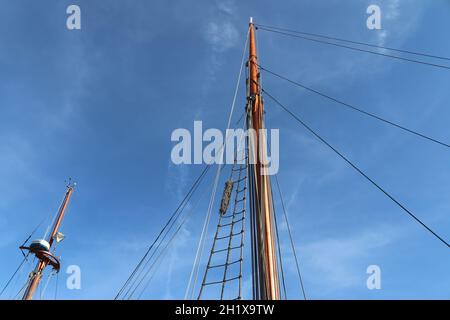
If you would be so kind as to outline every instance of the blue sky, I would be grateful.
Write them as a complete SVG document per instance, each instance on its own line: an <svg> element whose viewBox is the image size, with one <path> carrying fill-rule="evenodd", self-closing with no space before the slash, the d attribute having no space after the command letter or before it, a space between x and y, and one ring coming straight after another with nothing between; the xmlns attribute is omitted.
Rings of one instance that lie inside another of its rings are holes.
<svg viewBox="0 0 450 320"><path fill-rule="evenodd" d="M79 264L82 272L82 290L65 289L66 274L61 274L57 297L72 299L112 299L202 167L198 166L175 166L170 162L171 132L177 128L192 128L194 120L203 120L205 128L225 128L250 15L258 23L320 33L361 41L449 56L450 4L447 0L418 1L209 1L48 1L0 0L0 250L1 258L0 283L4 284L22 259L18 247L41 219L55 212L64 192L64 180L71 176L79 183L61 230L68 236L58 249L64 266ZM310 299L349 299L450 298L450 257L447 249L272 103L266 103L268 126L280 129L280 178ZM260 31L258 35L260 63L274 71L449 143L450 72L283 37ZM446 239L450 239L449 199L450 179L450 151L348 111L263 73L264 87L291 108ZM207 204L204 200L177 240L158 275L144 298L183 298ZM289 298L301 298L285 228L281 226ZM381 6L383 31L371 31L366 28L366 7L372 3ZM78 4L82 11L82 31L68 31L65 27L67 5ZM374 263L382 267L382 290L366 289L366 267ZM236 107L243 108L245 100L242 90ZM248 297L248 276L245 287Z"/></svg>

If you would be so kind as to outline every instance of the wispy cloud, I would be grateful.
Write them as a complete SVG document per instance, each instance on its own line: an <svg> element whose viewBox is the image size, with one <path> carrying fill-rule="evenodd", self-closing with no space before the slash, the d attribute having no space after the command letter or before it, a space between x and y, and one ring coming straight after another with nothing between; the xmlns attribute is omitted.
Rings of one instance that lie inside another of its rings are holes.
<svg viewBox="0 0 450 320"><path fill-rule="evenodd" d="M382 30L376 31L377 37L377 45L385 46L389 38L392 38L397 43L403 43L417 26L426 6L423 5L419 6L413 4L413 1L407 2L399 0L393 0L389 1L383 1L380 7L381 8ZM395 33L391 31L395 29Z"/></svg>
<svg viewBox="0 0 450 320"><path fill-rule="evenodd" d="M239 43L240 35L233 21L234 20L235 6L234 1L230 0L222 3L220 2L215 5L211 13L211 17L207 21L204 30L204 39L209 45L211 52L209 61L207 62L210 66L209 71L211 79L215 80L215 74L223 65L224 54L229 50L233 48ZM207 88L203 90L207 91Z"/></svg>
<svg viewBox="0 0 450 320"><path fill-rule="evenodd" d="M186 165L174 165L170 158L168 162L167 173L167 177L164 184L164 187L171 197L173 197L179 201L183 198L183 194L187 191L186 187L188 182L190 169L189 171L190 166Z"/></svg>
<svg viewBox="0 0 450 320"><path fill-rule="evenodd" d="M222 0L217 2L217 7L219 10L220 11L229 15L231 15L235 14L236 10L236 2L235 4L234 0Z"/></svg>
<svg viewBox="0 0 450 320"><path fill-rule="evenodd" d="M376 59L371 55L362 53L358 55L345 49L332 48L323 47L323 52L334 52L333 63L331 69L329 64L324 64L321 58L321 53L315 56L308 54L300 57L303 62L302 67L291 70L290 68L288 73L292 79L293 72L296 80L308 79L308 84L316 86L320 85L337 90L344 85L349 85L352 81L356 81L362 78L366 78L369 73L372 76L377 76L389 72L392 65L388 60L382 58ZM413 1L407 2L399 0L385 1L376 1L368 0L365 5L378 4L381 10L382 30L366 30L365 19L359 30L348 32L354 35L348 36L341 36L338 31L323 32L327 34L352 40L401 48L404 43L413 35L415 30L419 27L421 19L427 8L427 4L416 5ZM271 49L274 53L280 50L286 51L285 47L279 48L276 42ZM383 53L383 48L378 50ZM298 55L294 60L298 61ZM346 82L341 80L346 78Z"/></svg>
<svg viewBox="0 0 450 320"><path fill-rule="evenodd" d="M303 258L303 263L305 271L305 278L316 286L325 287L331 290L359 286L364 286L365 269L357 270L358 261L364 261L372 251L380 249L387 246L398 238L397 230L391 227L384 226L380 226L375 229L363 231L339 238L325 238L318 241L308 243L298 248ZM289 266L293 268L292 262Z"/></svg>
<svg viewBox="0 0 450 320"><path fill-rule="evenodd" d="M209 22L206 28L205 34L205 38L207 42L211 45L212 50L217 53L222 53L227 50L233 47L237 44L239 37L238 31L232 22L228 20L224 19L221 21L213 21Z"/></svg>
<svg viewBox="0 0 450 320"><path fill-rule="evenodd" d="M382 17L381 15L382 20L382 24L383 26L385 22L387 24L391 24L393 23L399 18L400 14L400 1L398 0L392 0L387 3L382 9ZM383 29L377 32L377 39L378 45L382 46L386 44L385 43L390 33L389 32L386 28Z"/></svg>

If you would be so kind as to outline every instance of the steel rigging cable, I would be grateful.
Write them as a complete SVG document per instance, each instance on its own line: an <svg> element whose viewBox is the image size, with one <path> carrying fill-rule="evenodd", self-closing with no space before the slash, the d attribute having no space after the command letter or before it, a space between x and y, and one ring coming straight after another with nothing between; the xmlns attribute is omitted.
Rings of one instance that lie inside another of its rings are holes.
<svg viewBox="0 0 450 320"><path fill-rule="evenodd" d="M302 295L303 293L304 300L308 300L307 299L304 286L303 279L300 269L296 251L295 246L292 235L289 221L288 219L286 210L284 200L278 180L278 176L276 175L275 174L275 179L282 206L284 218L285 220L292 249L296 264L296 267L301 287Z"/></svg>
<svg viewBox="0 0 450 320"><path fill-rule="evenodd" d="M425 53L399 49L378 45L362 42L356 41L335 37L325 35L321 34L307 32L289 29L283 28L264 25L259 24L255 24L255 26L268 29L287 32L304 35L327 39L337 41L365 46L382 49L392 51L414 55L430 58L450 61L450 57L439 56Z"/></svg>
<svg viewBox="0 0 450 320"><path fill-rule="evenodd" d="M260 69L270 74L297 86L314 93L325 98L337 103L351 110L356 111L360 113L380 121L412 134L427 140L449 148L450 148L450 144L440 141L424 134L418 132L396 123L364 110L353 105L342 101L338 99L304 85L297 81L292 80L279 74L264 67L258 65Z"/></svg>
<svg viewBox="0 0 450 320"><path fill-rule="evenodd" d="M24 257L22 261L14 272L11 277L7 282L0 293L0 297L1 296L10 284L11 282L17 274L22 268L25 263L26 262L29 255L29 251L26 255L22 252ZM31 238L42 225L47 218L43 218L32 231L23 243L22 246L24 246Z"/></svg>
<svg viewBox="0 0 450 320"><path fill-rule="evenodd" d="M278 190L278 193L280 197L280 201L282 206L284 219L286 224L290 241L291 246L296 264L297 272L299 279L304 300L307 300L304 286L302 274L301 273L297 256L294 242L291 231L290 224L288 219L286 210L284 200L278 180L278 176L279 175L275 174L276 185ZM277 238L279 250L281 268L282 268L281 253L281 247L279 243L278 228L278 223L276 218L276 214L274 213L275 224L276 226ZM287 300L287 295L284 280L284 274L283 276L283 285L285 293L285 297ZM272 194L272 198L274 198L273 194L273 190L271 190ZM270 142L268 141L270 149Z"/></svg>
<svg viewBox="0 0 450 320"><path fill-rule="evenodd" d="M168 252L167 248L168 248L179 233L182 227L187 221L187 220L193 213L196 209L201 200L205 194L204 192L196 202L190 211L183 219L174 233L158 256L153 262L149 269L147 271L145 277L141 280L141 284L150 273L153 268L153 273L144 285L137 298L139 300L149 285L151 281L157 272L158 269ZM127 299L131 299L133 292ZM209 188L213 187L211 183ZM135 291L138 288L136 287Z"/></svg>
<svg viewBox="0 0 450 320"><path fill-rule="evenodd" d="M314 42L319 43L330 45L343 48L361 52L371 53L372 54L391 58L419 64L450 70L450 66L439 64L418 60L407 58L379 52L363 49L341 44L331 42L323 40L315 39L296 34L280 31L270 29L262 27L259 27L258 29L270 32L292 37Z"/></svg>
<svg viewBox="0 0 450 320"><path fill-rule="evenodd" d="M138 288L134 286L139 286L142 279L139 282L139 279L142 275L145 269L148 265L170 232L177 221L188 204L193 194L194 194L201 182L201 179L192 191L189 196L183 204L176 216L162 238L154 249L152 253L149 257L144 264L136 274L135 278L133 280L130 284L127 291L123 294L125 299L128 294L129 296L128 300L134 292ZM131 289L133 291L130 293ZM206 175L206 170L205 173Z"/></svg>
<svg viewBox="0 0 450 320"><path fill-rule="evenodd" d="M335 153L346 162L361 175L373 185L404 211L417 222L428 231L437 239L450 248L450 244L429 227L423 222L414 214L383 188L372 179L351 161L317 133L295 114L291 111L278 100L265 90L261 89L266 95L285 111L311 133L323 143L327 146Z"/></svg>
<svg viewBox="0 0 450 320"><path fill-rule="evenodd" d="M213 207L219 180L222 168L222 164L220 162L218 165L210 200L198 246L194 261L185 295L185 301L189 297L193 299L200 267L200 261L202 257L210 219ZM233 97L231 105L226 129L228 130L231 125L231 121L233 116L242 76L245 64L245 57L247 50L248 41L249 41L250 28L249 27L246 36L243 49L241 62ZM223 159L223 152L227 142L227 134L225 140L221 147L219 159Z"/></svg>
<svg viewBox="0 0 450 320"><path fill-rule="evenodd" d="M28 254L30 253L27 253L26 257L25 255L22 261L17 268L13 274L7 282L0 293L0 297L2 295L10 284L11 282L17 274L21 269L27 260Z"/></svg>
<svg viewBox="0 0 450 320"><path fill-rule="evenodd" d="M156 243L162 235L167 228L169 228L168 231L170 231L170 225L172 221L176 221L177 214L184 205L184 203L188 201L199 185L208 171L210 167L208 164L202 171L201 173L194 182L190 189L171 216L149 248L124 284L119 291L115 298L117 300L132 280L144 262Z"/></svg>
<svg viewBox="0 0 450 320"><path fill-rule="evenodd" d="M186 223L187 219L191 216L196 209L200 201L204 197L204 192L198 199L194 205L184 217L176 230L155 259L145 273L145 274L129 295L127 299L130 300L135 292L148 276L153 269L154 271L151 276L145 283L137 298L138 300L145 291L152 279L156 273L159 266L166 255L168 246L169 247L180 231L182 226ZM152 257L151 256L144 267L145 268L148 262L150 262ZM152 256L157 252L158 248L156 248L152 255ZM211 185L209 188L213 187ZM161 245L162 240L159 245Z"/></svg>
<svg viewBox="0 0 450 320"><path fill-rule="evenodd" d="M275 206L274 209L273 213L276 236L276 243L278 254L278 258L280 266L280 271L282 282L282 286L284 293L284 299L287 300L287 293L285 279L283 264L281 246L279 233L278 222L277 220ZM273 199L273 192L271 188L271 195Z"/></svg>

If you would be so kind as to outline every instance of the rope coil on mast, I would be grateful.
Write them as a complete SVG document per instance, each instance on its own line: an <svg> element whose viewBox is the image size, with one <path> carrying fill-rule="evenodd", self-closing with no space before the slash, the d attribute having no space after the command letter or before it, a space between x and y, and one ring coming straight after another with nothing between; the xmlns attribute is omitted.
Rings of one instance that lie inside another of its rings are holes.
<svg viewBox="0 0 450 320"><path fill-rule="evenodd" d="M228 208L230 200L231 192L232 194L233 186L234 184L232 180L227 180L225 184L221 202L220 210L219 210L222 215L224 215L226 212Z"/></svg>

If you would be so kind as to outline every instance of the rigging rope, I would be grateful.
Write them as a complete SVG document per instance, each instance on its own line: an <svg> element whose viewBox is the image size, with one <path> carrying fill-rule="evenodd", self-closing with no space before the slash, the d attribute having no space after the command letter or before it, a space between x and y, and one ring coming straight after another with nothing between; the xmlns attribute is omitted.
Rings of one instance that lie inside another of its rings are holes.
<svg viewBox="0 0 450 320"><path fill-rule="evenodd" d="M403 53L431 58L450 61L450 57L439 56L425 53L399 49L378 45L371 44L369 43L361 42L335 37L314 33L299 31L295 30L276 27L259 24L255 24L255 26L265 28L299 34L321 38L338 41L354 44L372 47L387 50Z"/></svg>
<svg viewBox="0 0 450 320"><path fill-rule="evenodd" d="M287 293L285 279L283 264L281 245L279 233L279 230L277 217L275 205L273 203L273 216L275 228L276 236L276 244L278 252L278 258L280 266L280 268L279 272L281 275L282 284L282 288L284 293L284 299L287 300ZM272 186L270 189L271 194L271 198L274 199L274 196ZM271 144L269 140L267 141L268 145L268 148L271 149ZM263 99L263 91L261 95ZM260 86L262 87L262 83ZM266 120L266 124L268 123ZM272 181L272 179L269 180ZM266 128L268 127L267 125Z"/></svg>
<svg viewBox="0 0 450 320"><path fill-rule="evenodd" d="M280 240L279 233L278 222L277 220L275 208L273 214L275 227L276 235L276 240L277 244L280 267L280 271L281 275L282 283L284 293L284 297L287 301L287 292L286 288L284 271L283 267L282 256ZM273 193L271 189L272 197L273 199Z"/></svg>
<svg viewBox="0 0 450 320"><path fill-rule="evenodd" d="M314 93L325 98L337 103L351 110L356 111L360 113L378 120L402 130L427 140L449 148L450 148L450 144L440 141L431 137L408 128L396 123L364 110L355 106L316 90L304 85L299 82L292 80L277 73L268 69L258 65L260 69L270 74L297 86Z"/></svg>
<svg viewBox="0 0 450 320"><path fill-rule="evenodd" d="M275 174L275 179L277 187L279 193L283 211L284 218L286 223L292 249L296 264L297 273L300 281L302 294L303 294L304 300L307 300L304 286L303 279L300 269L298 260L294 243L288 218L285 206L284 200L279 183L277 174L276 176Z"/></svg>
<svg viewBox="0 0 450 320"><path fill-rule="evenodd" d="M201 173L194 182L190 189L171 216L164 226L143 257L135 268L132 273L121 288L115 298L116 301L134 278L136 274L152 250L154 246L158 241L166 229L169 233L173 221L175 222L178 217L177 213L181 213L180 209L184 208L184 204L187 203L201 182L211 166L207 165L202 171Z"/></svg>
<svg viewBox="0 0 450 320"><path fill-rule="evenodd" d="M168 252L167 248L171 245L174 239L175 239L188 217L186 215L185 217L169 240L164 247L160 252L158 256L156 257L151 265L140 282L136 287L130 294L128 298L130 300L137 289L140 285L146 279L150 272L151 272L158 261L162 261L164 256ZM151 281L153 277L150 277L150 278L144 285L141 291L138 296L138 298L140 298L147 288Z"/></svg>
<svg viewBox="0 0 450 320"><path fill-rule="evenodd" d="M33 230L23 243L22 245L25 245L31 238L36 232L45 221L46 219L47 221L47 218L43 218Z"/></svg>
<svg viewBox="0 0 450 320"><path fill-rule="evenodd" d="M210 201L205 219L194 262L185 296L185 299L187 299L189 295L189 290L191 291L190 296L192 300L194 296L194 292L197 281L200 266L200 262L203 252L206 237L210 219L213 207L222 166L222 161L219 162L215 178L214 186L212 191ZM249 37L250 27L247 32L246 39L244 45L241 62L240 68L234 93L226 129L228 130L231 126L231 122L235 107L240 85L241 78L245 63L245 58ZM227 142L227 135L221 149L219 159L223 158L223 150Z"/></svg>
<svg viewBox="0 0 450 320"><path fill-rule="evenodd" d="M198 296L198 300L202 298L202 294L205 287L214 284L221 284L220 300L224 299L226 283L232 280L239 280L238 287L237 300L242 299L242 269L244 238L244 226L246 206L247 176L246 177L247 165L247 155L244 140L243 142L244 134L236 147L234 158L234 163L231 169L230 175L226 183L225 191L231 182L231 189L234 189L234 201L232 213L228 214L224 211L219 210L219 218L212 246ZM221 281L207 282L208 273L212 269L224 267ZM229 270L228 267L239 262L239 275L236 277L228 277ZM218 253L220 258L224 258L220 254L226 251L225 263L219 264L217 258L215 263L211 265L214 256ZM219 239L228 239L227 248L217 249ZM223 228L228 229L227 235L218 237ZM240 238L239 245L233 242L236 236ZM234 232L235 226L239 226L239 222L241 228L239 232ZM235 250L239 249L239 259L236 260ZM231 217L231 222L223 223L224 220L228 222ZM244 180L244 187L240 186ZM233 178L237 175L236 180ZM229 194L230 200L232 196ZM234 183L237 186L234 188ZM227 294L230 294L229 289Z"/></svg>
<svg viewBox="0 0 450 320"><path fill-rule="evenodd" d="M197 201L190 211L184 218L179 226L174 233L171 238L147 271L146 275L143 279L148 276L152 268L156 265L156 266L153 273L146 283L138 296L138 299L140 299L143 293L144 293L151 281L155 275L159 267L167 254L168 250L167 249L176 237L181 229L181 228L185 223L191 214L193 213L200 202L200 201L206 193L202 193L202 194ZM157 263L159 264L157 266L156 263ZM132 297L130 296L129 300ZM158 259L159 259L159 263L158 263Z"/></svg>
<svg viewBox="0 0 450 320"><path fill-rule="evenodd" d="M352 50L362 52L370 53L372 54L395 59L414 63L445 69L450 70L450 66L439 64L422 61L409 58L406 58L389 54L374 51L353 47L346 45L331 42L323 40L315 39L296 34L289 33L275 30L263 27L258 27L258 29L270 32L288 36L301 39L318 43L330 45L338 47Z"/></svg>
<svg viewBox="0 0 450 320"><path fill-rule="evenodd" d="M145 291L148 286L153 278L154 275L161 262L160 263L157 262L163 260L167 252L167 249L176 237L180 231L182 227L195 210L200 201L205 193L202 193L201 197L198 199L194 205L184 217L182 221L171 237L150 266L147 270L145 274L136 286L134 290L129 295L128 299L131 299L133 295L138 288L145 280L153 268L154 272L153 274L146 282L143 288L138 296L138 300ZM151 257L150 257L147 262L151 262ZM156 248L153 254L157 252ZM156 267L154 266L158 263ZM163 242L161 241L160 245Z"/></svg>
<svg viewBox="0 0 450 320"><path fill-rule="evenodd" d="M41 286L40 299L41 300L43 300L43 298L45 294L46 290L51 279L55 274L53 271L51 271L48 276L47 281L46 280L44 287L42 288Z"/></svg>
<svg viewBox="0 0 450 320"><path fill-rule="evenodd" d="M188 205L191 198L197 189L200 184L200 183L196 185L196 186L188 198L184 203L178 214L178 215L173 221L173 222L167 230L167 231L162 238L155 248L150 256L146 261L142 268L139 271L136 276L134 280L130 285L128 289L124 294L124 296L129 295L128 300L132 296L135 291L140 284L144 279L145 279L146 275L145 273L143 277L140 276L146 271L144 271L156 253L159 249L178 219L181 215L184 210L187 206ZM131 288L135 287L134 290ZM132 290L131 294L130 290ZM140 281L139 279L141 277ZM137 285L135 284L138 283Z"/></svg>
<svg viewBox="0 0 450 320"><path fill-rule="evenodd" d="M437 239L450 248L450 244L429 227L423 222L413 213L402 204L388 192L378 184L358 167L345 156L323 138L317 133L295 114L291 111L278 100L265 90L261 89L266 95L285 111L311 133L347 163L361 175L373 185L411 217L429 232Z"/></svg>
<svg viewBox="0 0 450 320"><path fill-rule="evenodd" d="M59 272L57 272L56 275L55 289L54 300L57 300L58 287L59 281Z"/></svg>
<svg viewBox="0 0 450 320"><path fill-rule="evenodd" d="M52 221L51 222L47 227L45 233L43 237L44 241L46 239L49 232L50 232L50 228L54 226L55 223L59 213L60 212L62 207L64 203L65 195L64 195L56 212L53 217ZM51 217L51 214L49 214L47 218L43 219L45 220Z"/></svg>
<svg viewBox="0 0 450 320"><path fill-rule="evenodd" d="M2 295L10 284L11 282L17 274L22 268L27 260L29 253L27 253L24 257L22 261L14 272L13 274L7 282L0 293L0 297Z"/></svg>
<svg viewBox="0 0 450 320"><path fill-rule="evenodd" d="M205 228L206 224L209 225L210 215L211 217L212 208L214 200L213 197L217 191L218 179L220 178L221 170L217 172L212 188L212 192L210 200L208 207L207 216L206 216L199 242L197 249L196 255L194 261L193 268L191 272L187 288L185 294L185 300L187 300L189 295L190 290L190 299L193 299L194 295L195 286L197 281L200 265L201 254L198 256L201 243L203 241L202 247L205 243L206 237ZM233 138L233 136L226 137L224 144L222 144L219 152L222 154L223 150L225 147L230 137ZM195 280L192 284L192 279L194 274L194 269L196 269ZM203 247L202 250L203 252Z"/></svg>
<svg viewBox="0 0 450 320"><path fill-rule="evenodd" d="M247 160L248 174L249 180L248 178L249 202L249 207L251 247L251 256L252 278L252 299L257 301L260 297L260 284L258 280L258 276L260 272L259 257L257 246L258 241L257 236L257 232L256 211L258 206L256 198L257 198L257 181L254 176L255 172L254 165L250 163L250 154L248 154ZM252 116L250 92L251 81L247 81L246 90L247 99L246 110L247 117L246 121L247 129L252 128ZM246 68L246 79L250 79L249 68ZM248 148L250 147L251 142L248 137L246 141Z"/></svg>
<svg viewBox="0 0 450 320"><path fill-rule="evenodd" d="M24 290L26 289L28 285L34 277L34 274L33 276L29 276L27 280L23 286L19 291L14 298L15 299L19 297L19 296L23 294L21 293L26 291Z"/></svg>
<svg viewBox="0 0 450 320"><path fill-rule="evenodd" d="M162 263L166 257L168 252L166 251L161 258L158 263L155 267L153 272L152 274L146 283L143 289L137 297L137 300L140 300L141 298L148 286L151 282L159 269Z"/></svg>
<svg viewBox="0 0 450 320"><path fill-rule="evenodd" d="M278 180L278 174L274 174L278 191L280 197L280 201L282 206L284 219L286 224L290 241L291 246L295 260L296 264L297 272L299 279L304 300L307 300L306 297L303 281L303 278L300 271L298 260L294 243L289 222L286 211L284 200ZM282 276L283 286L285 294L285 299L287 299L287 294L284 277L283 270L282 271ZM277 237L279 240L278 224L275 212L274 215L275 223L276 227ZM280 244L278 239L278 242L279 252L281 269L283 269L281 258L281 248ZM271 190L272 194L272 198L274 198L273 194L273 190ZM270 147L270 141L269 143L269 149Z"/></svg>

